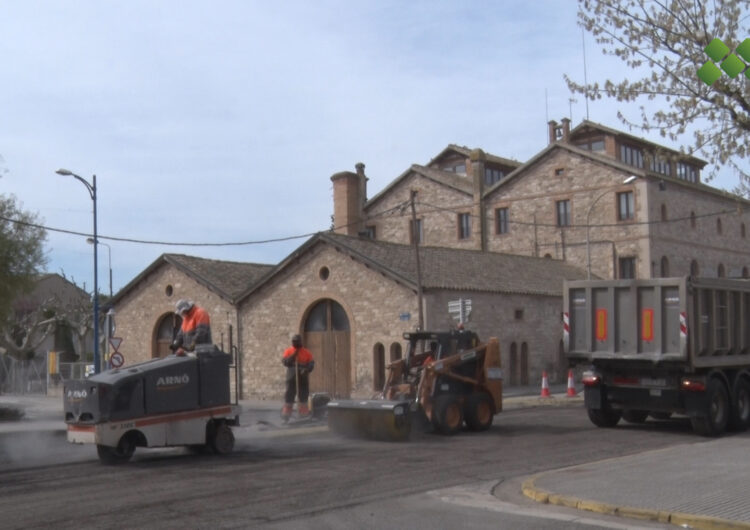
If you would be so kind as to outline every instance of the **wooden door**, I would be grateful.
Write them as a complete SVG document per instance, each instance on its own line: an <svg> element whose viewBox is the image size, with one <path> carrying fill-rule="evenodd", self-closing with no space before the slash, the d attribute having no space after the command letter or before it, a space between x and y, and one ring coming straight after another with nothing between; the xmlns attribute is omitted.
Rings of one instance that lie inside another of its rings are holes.
<svg viewBox="0 0 750 530"><path fill-rule="evenodd" d="M349 327L349 320L342 306L333 300L325 299L314 304L308 311L304 326L303 344L312 352L315 363L315 368L310 377L310 392L326 392L335 397L349 397L351 390L350 332Z"/></svg>

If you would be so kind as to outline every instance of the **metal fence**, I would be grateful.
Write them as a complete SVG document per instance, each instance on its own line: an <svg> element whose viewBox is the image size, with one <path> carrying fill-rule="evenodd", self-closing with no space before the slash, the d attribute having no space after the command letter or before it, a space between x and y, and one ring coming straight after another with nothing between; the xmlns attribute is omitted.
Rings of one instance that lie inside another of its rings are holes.
<svg viewBox="0 0 750 530"><path fill-rule="evenodd" d="M38 357L27 360L19 360L6 354L0 355L0 394L47 394L61 392L64 382L71 379L83 379L91 365L83 362L65 363L58 361L59 357L51 352L43 357Z"/></svg>

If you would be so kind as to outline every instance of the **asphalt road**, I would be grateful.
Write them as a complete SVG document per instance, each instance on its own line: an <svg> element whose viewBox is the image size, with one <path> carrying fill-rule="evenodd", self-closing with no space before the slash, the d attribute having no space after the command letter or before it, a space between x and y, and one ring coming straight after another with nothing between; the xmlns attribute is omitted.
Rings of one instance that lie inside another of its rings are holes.
<svg viewBox="0 0 750 530"><path fill-rule="evenodd" d="M237 440L234 453L225 457L191 454L182 449L137 450L131 463L115 467L100 465L93 446L69 446L63 436L32 432L26 442L16 440L26 451L25 457L0 473L1 528L182 528L454 528L659 528L663 526L535 504L520 494L521 479L537 472L689 442L696 439L686 421L650 422L646 426L624 425L616 429L598 429L590 424L581 405L573 407L545 407L508 411L496 416L494 428L484 433L461 433L455 436L417 435L409 443L395 443L342 440L326 432L291 436L289 431L259 433L258 426L239 427L235 432Z"/></svg>

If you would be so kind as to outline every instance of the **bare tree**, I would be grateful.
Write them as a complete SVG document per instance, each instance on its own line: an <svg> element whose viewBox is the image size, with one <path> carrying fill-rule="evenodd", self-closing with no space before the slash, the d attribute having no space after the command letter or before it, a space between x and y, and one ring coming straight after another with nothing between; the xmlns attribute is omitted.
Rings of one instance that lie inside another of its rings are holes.
<svg viewBox="0 0 750 530"><path fill-rule="evenodd" d="M649 115L642 104L638 122L632 121L619 112L618 116L625 125L645 131L656 129L664 136L676 141L687 132L692 132L693 138L691 145L681 147L682 151L707 159L714 167L706 180L715 177L721 164L734 168L740 179L736 192L750 197L750 173L743 163L750 154L750 83L743 73L733 79L725 74L709 86L698 77L697 70L710 59L703 50L714 38L718 38L733 50L750 35L749 13L750 0L714 0L710 2L694 0L579 0L579 23L594 36L605 54L616 56L638 73L639 79L587 84L578 84L565 75L570 90L592 99L609 97L625 103L643 99L664 102L663 106Z"/></svg>
<svg viewBox="0 0 750 530"><path fill-rule="evenodd" d="M23 360L39 346L55 328L57 320L52 309L55 305L55 300L51 298L44 301L40 304L26 297L22 297L13 303L13 311L6 318L0 334L0 347L4 348L6 353L19 360Z"/></svg>

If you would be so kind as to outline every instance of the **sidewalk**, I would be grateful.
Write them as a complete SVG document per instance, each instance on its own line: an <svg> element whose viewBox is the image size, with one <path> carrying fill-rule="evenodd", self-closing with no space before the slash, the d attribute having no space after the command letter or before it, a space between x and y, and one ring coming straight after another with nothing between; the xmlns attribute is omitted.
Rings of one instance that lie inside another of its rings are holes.
<svg viewBox="0 0 750 530"><path fill-rule="evenodd" d="M750 529L750 494L747 483L750 472L750 432L707 441L703 441L541 473L526 480L522 487L525 495L539 502L571 507L594 512L668 523L689 528L726 529L739 528Z"/></svg>

